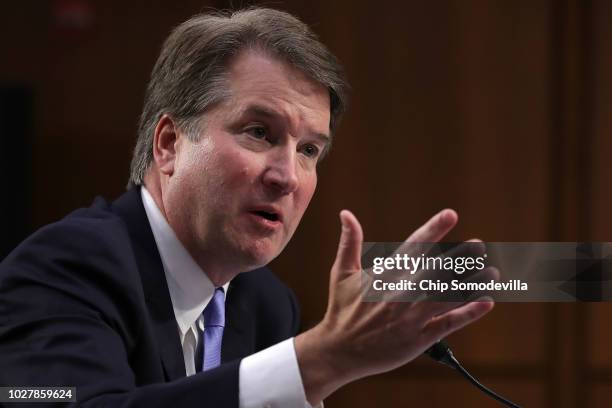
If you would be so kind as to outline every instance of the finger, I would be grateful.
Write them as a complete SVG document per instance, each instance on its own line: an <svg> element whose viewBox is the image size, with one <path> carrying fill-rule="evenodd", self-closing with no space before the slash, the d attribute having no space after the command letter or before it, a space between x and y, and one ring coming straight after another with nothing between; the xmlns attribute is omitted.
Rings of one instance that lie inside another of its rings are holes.
<svg viewBox="0 0 612 408"><path fill-rule="evenodd" d="M416 315L420 316L422 320L423 327L427 325L431 320L437 316L442 315L465 304L461 302L436 301L426 300L422 300L413 304L412 309Z"/></svg>
<svg viewBox="0 0 612 408"><path fill-rule="evenodd" d="M361 270L361 250L363 239L363 233L361 225L355 216L349 210L344 210L340 212L340 218L342 226L341 234L336 258L333 269L336 274L335 279L342 280L347 275Z"/></svg>
<svg viewBox="0 0 612 408"><path fill-rule="evenodd" d="M446 277L441 275L437 276L436 283L439 285L445 284L446 285L442 290L440 286L433 286L430 290L416 291L411 296L419 296L418 300L414 306L425 318L434 316L451 310L462 304L482 298L486 296L490 296L494 293L484 288L479 288L479 284L486 284L492 281L499 281L499 269L489 266L468 276L462 275L458 282L452 282L454 276Z"/></svg>
<svg viewBox="0 0 612 408"><path fill-rule="evenodd" d="M460 244L454 248L448 251L448 255L446 256L451 256L455 257L460 256L470 256L475 257L484 255L486 252L486 244L482 240L475 238L466 241Z"/></svg>
<svg viewBox="0 0 612 408"><path fill-rule="evenodd" d="M494 302L489 298L483 298L479 301L471 302L443 314L436 316L430 320L425 327L422 334L426 337L426 341L436 341L447 336L469 324L479 319L494 308Z"/></svg>
<svg viewBox="0 0 612 408"><path fill-rule="evenodd" d="M406 242L437 242L445 236L456 224L458 220L458 215L453 209L445 209L435 215L422 226L407 238Z"/></svg>
<svg viewBox="0 0 612 408"><path fill-rule="evenodd" d="M471 240L455 246L445 252L438 254L432 254L435 258L430 267L428 263L424 271L427 274L421 273L418 274L420 279L440 280L449 284L454 279L465 281L482 271L481 266L476 262L482 262L484 266L486 254L486 246L482 241L476 240ZM456 266L450 269L444 266L449 259L455 259L459 261L465 260L465 263ZM442 247L442 244L436 244Z"/></svg>

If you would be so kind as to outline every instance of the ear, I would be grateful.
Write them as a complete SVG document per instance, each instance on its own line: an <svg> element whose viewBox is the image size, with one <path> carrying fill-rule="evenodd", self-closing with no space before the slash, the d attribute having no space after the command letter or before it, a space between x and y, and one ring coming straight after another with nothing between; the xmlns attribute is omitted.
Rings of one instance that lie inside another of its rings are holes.
<svg viewBox="0 0 612 408"><path fill-rule="evenodd" d="M178 140L178 130L172 118L165 113L159 120L155 129L153 143L153 159L160 172L165 175L170 176L174 173L174 168L176 156L176 143Z"/></svg>

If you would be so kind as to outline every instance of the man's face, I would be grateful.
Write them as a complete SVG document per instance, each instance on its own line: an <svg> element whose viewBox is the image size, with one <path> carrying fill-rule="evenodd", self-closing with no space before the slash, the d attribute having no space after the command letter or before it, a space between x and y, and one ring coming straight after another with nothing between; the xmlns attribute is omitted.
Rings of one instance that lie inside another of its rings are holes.
<svg viewBox="0 0 612 408"><path fill-rule="evenodd" d="M329 142L330 106L328 89L306 77L302 72L278 60L254 51L247 51L236 57L229 70L228 76L231 95L227 100L208 111L205 115L199 140L193 143L182 133L175 144L176 154L173 172L164 188L163 201L168 220L179 238L197 262L209 273L235 273L265 265L279 254L292 236L312 197L317 183L316 163Z"/></svg>

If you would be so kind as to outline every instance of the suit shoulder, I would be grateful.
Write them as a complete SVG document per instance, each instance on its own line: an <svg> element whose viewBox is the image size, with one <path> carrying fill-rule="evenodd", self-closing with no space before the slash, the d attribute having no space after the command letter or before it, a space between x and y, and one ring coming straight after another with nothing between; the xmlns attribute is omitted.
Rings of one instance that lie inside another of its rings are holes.
<svg viewBox="0 0 612 408"><path fill-rule="evenodd" d="M125 225L121 219L111 211L107 202L101 198L97 198L91 207L78 209L74 211L59 221L49 224L41 228L28 237L9 254L3 263L11 264L15 262L34 261L30 256L35 254L37 258L55 258L65 256L72 256L77 257L82 261L86 261L91 258L103 254L107 256L118 253L114 250L129 245L129 238Z"/></svg>
<svg viewBox="0 0 612 408"><path fill-rule="evenodd" d="M26 301L29 305L27 311L39 313L63 313L64 309L83 307L94 315L102 315L112 320L120 320L121 309L129 305L128 310L140 303L143 297L136 265L127 228L121 218L113 214L105 200L97 199L91 207L77 210L60 220L36 231L9 254L0 265L0 306L7 310Z"/></svg>

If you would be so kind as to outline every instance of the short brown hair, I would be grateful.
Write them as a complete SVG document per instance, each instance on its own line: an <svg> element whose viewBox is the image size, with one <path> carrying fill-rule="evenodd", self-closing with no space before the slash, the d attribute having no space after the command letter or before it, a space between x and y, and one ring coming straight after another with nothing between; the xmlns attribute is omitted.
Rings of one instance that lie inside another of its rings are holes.
<svg viewBox="0 0 612 408"><path fill-rule="evenodd" d="M225 77L230 59L246 48L259 48L285 61L328 89L330 96L330 132L334 132L346 108L348 84L339 61L318 39L308 26L295 17L285 12L266 8L250 8L234 12L220 12L196 15L174 29L163 45L160 55L153 69L147 89L139 126L138 137L131 162L129 186L142 184L145 174L153 159L152 146L155 127L163 114L168 114L193 138L197 137L194 127L202 113L214 104L226 98L228 94Z"/></svg>

